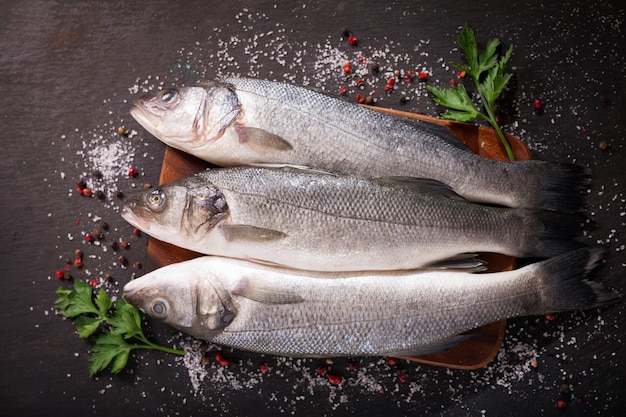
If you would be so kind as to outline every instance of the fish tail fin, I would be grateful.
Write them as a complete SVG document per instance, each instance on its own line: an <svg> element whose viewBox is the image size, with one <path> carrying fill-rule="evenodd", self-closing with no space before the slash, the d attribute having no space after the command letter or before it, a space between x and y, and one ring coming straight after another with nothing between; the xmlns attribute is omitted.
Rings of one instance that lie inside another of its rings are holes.
<svg viewBox="0 0 626 417"><path fill-rule="evenodd" d="M529 195L533 196L528 203L528 207L546 210L568 213L575 213L584 211L586 205L584 196L582 192L588 187L591 182L590 172L587 168L577 164L569 163L557 163L542 161L523 161L530 167L534 180L529 182L530 188Z"/></svg>
<svg viewBox="0 0 626 417"><path fill-rule="evenodd" d="M531 252L525 256L544 257L553 257L582 247L584 244L574 239L582 234L584 223L586 218L582 215L576 214L570 214L546 211L530 211L530 215L536 222L532 238L533 242Z"/></svg>
<svg viewBox="0 0 626 417"><path fill-rule="evenodd" d="M622 295L606 288L601 283L590 280L589 276L604 259L607 252L600 248L581 248L536 264L535 272L541 281L541 286L536 314L544 314L564 311L579 310L601 307L618 301Z"/></svg>

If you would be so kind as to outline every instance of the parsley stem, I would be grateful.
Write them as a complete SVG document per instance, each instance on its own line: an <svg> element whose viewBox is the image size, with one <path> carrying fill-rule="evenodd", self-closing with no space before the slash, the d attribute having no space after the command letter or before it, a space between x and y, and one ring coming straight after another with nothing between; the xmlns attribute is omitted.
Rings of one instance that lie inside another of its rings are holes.
<svg viewBox="0 0 626 417"><path fill-rule="evenodd" d="M509 161L516 161L509 143L504 134L498 123L492 108L490 106L485 105L483 106L487 112L487 116L482 113L478 114L489 123L493 127L500 139L504 147L508 157ZM481 99L482 103L488 103L488 102L482 93L478 80L474 78L475 83Z"/></svg>
<svg viewBox="0 0 626 417"><path fill-rule="evenodd" d="M149 340L142 334L138 334L133 337L141 341L144 345L134 345L133 344L134 348L139 348L154 349L169 353L177 354L182 356L186 353L182 350L171 348L154 343Z"/></svg>

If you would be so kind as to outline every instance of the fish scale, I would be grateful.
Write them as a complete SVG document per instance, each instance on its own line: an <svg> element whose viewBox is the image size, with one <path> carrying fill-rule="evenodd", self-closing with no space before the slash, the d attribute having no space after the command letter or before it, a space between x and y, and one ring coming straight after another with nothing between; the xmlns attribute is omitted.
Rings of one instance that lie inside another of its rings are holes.
<svg viewBox="0 0 626 417"><path fill-rule="evenodd" d="M575 164L532 161L500 162L478 156L453 137L445 128L431 123L398 117L374 111L328 94L284 83L233 77L221 80L205 82L198 86L170 89L136 100L130 113L153 135L168 144L219 166L234 166L260 164L291 164L337 172L370 176L403 176L432 178L444 183L469 200L506 206L569 212L583 211L585 198L579 192L588 186L590 177L587 169Z"/></svg>
<svg viewBox="0 0 626 417"><path fill-rule="evenodd" d="M604 256L601 250L584 248L512 271L483 274L473 274L457 271L394 271L375 273L327 273L295 270L218 257L204 257L160 268L128 283L124 288L124 298L142 310L195 337L235 348L276 355L325 357L344 356L410 356L435 352L454 345L465 339L462 333L487 323L506 318L604 306L617 300L619 296L589 279L592 271ZM216 312L208 318L196 313L201 310Z"/></svg>
<svg viewBox="0 0 626 417"><path fill-rule="evenodd" d="M435 265L457 267L475 252L491 252L520 257L549 257L577 247L579 243L572 239L580 230L580 219L576 216L550 212L539 212L474 204L460 197L443 184L433 180L409 178L372 178L350 175L342 175L292 167L234 167L208 170L145 192L129 199L122 210L122 216L132 224L151 236L182 247L202 253L268 262L295 268L321 271L411 269ZM163 194L166 204L156 210L151 209L150 198L155 192ZM217 196L224 201L228 211L216 213L211 199ZM475 262L464 266L476 266Z"/></svg>

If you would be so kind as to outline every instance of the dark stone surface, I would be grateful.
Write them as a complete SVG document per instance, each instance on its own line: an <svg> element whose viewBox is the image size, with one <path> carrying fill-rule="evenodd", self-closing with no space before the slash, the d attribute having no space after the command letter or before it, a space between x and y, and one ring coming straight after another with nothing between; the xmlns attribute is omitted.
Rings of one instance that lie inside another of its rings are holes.
<svg viewBox="0 0 626 417"><path fill-rule="evenodd" d="M559 314L554 322L539 318L510 320L502 352L492 364L478 371L454 371L406 362L390 365L382 358L355 359L359 369L351 369L349 361L289 360L224 350L230 366L221 368L212 358L197 389L192 386L187 366L174 356L144 351L130 358L129 368L116 376L105 372L93 380L87 374L88 343L78 338L71 323L54 314L55 290L61 285L53 275L78 248L85 252L84 267L70 269L75 279L95 279L115 296L132 275L146 272L134 265L146 261L146 236L134 236L132 227L119 218L119 200L111 193L118 188L127 193L158 181L164 146L140 127L129 115L130 102L141 90L228 74L248 75L305 84L334 92L343 84L351 99L358 91L340 72L345 58L359 68L358 56L381 63L382 72L377 77L367 73L364 94L376 89L379 105L434 115L439 112L421 83L401 84L389 97L384 93L385 71L426 68L431 85L446 84L457 75L446 63L461 60L455 39L465 21L474 28L481 43L494 36L515 47L509 69L515 76L503 105L505 128L525 140L538 159L578 162L591 168L594 181L589 193L589 216L597 225L587 231L584 241L609 247L609 259L597 278L623 293L625 285L626 179L624 165L625 84L624 8L620 1L518 2L476 1L316 2L177 2L154 0L146 2L110 1L7 1L0 3L0 115L2 122L0 233L0 272L4 283L0 320L4 345L0 357L0 416L62 415L278 415L488 415L620 415L625 406L623 302L606 310ZM168 327L150 321L151 335L162 344L192 343ZM76 179L84 178L108 194L104 200L82 197L74 191ZM100 217L110 225L100 245L84 243L83 234L98 226ZM332 385L315 371L319 363L345 378L341 386ZM359 38L359 46L351 47L341 35L346 27ZM107 244L127 239L131 248L114 251ZM541 97L546 107L537 115L531 103ZM115 131L122 125L137 132L122 138ZM126 176L130 164L140 169L138 178ZM104 284L104 274L111 274L118 284ZM128 257L128 268L119 267L118 256ZM405 106L399 103L403 91L411 98ZM565 410L556 408L560 398L568 400ZM265 375L257 369L264 362L270 367ZM407 373L407 382L399 382L397 372ZM96 179L94 168L111 177ZM562 383L571 385L571 393L562 393Z"/></svg>

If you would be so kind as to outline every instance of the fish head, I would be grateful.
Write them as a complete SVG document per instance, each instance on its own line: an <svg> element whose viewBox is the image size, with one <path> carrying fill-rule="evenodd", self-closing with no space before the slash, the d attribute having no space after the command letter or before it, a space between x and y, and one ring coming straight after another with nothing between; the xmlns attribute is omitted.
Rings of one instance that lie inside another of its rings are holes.
<svg viewBox="0 0 626 417"><path fill-rule="evenodd" d="M195 177L188 178L163 185L140 193L129 198L125 203L121 212L122 217L131 224L149 235L162 241L193 250L192 244L199 240L199 237L208 235L217 225L229 215L229 208L225 197L219 189L209 182Z"/></svg>
<svg viewBox="0 0 626 417"><path fill-rule="evenodd" d="M233 321L237 313L238 308L218 275L204 268L197 269L193 260L163 267L131 281L124 286L123 293L123 298L145 314L160 320L186 333L202 338L219 333Z"/></svg>
<svg viewBox="0 0 626 417"><path fill-rule="evenodd" d="M237 116L240 110L240 104L234 91L228 85L217 82L208 82L200 86L165 89L136 99L130 113L141 125L153 135L165 143L173 147L190 152L195 149L205 147L218 139Z"/></svg>

